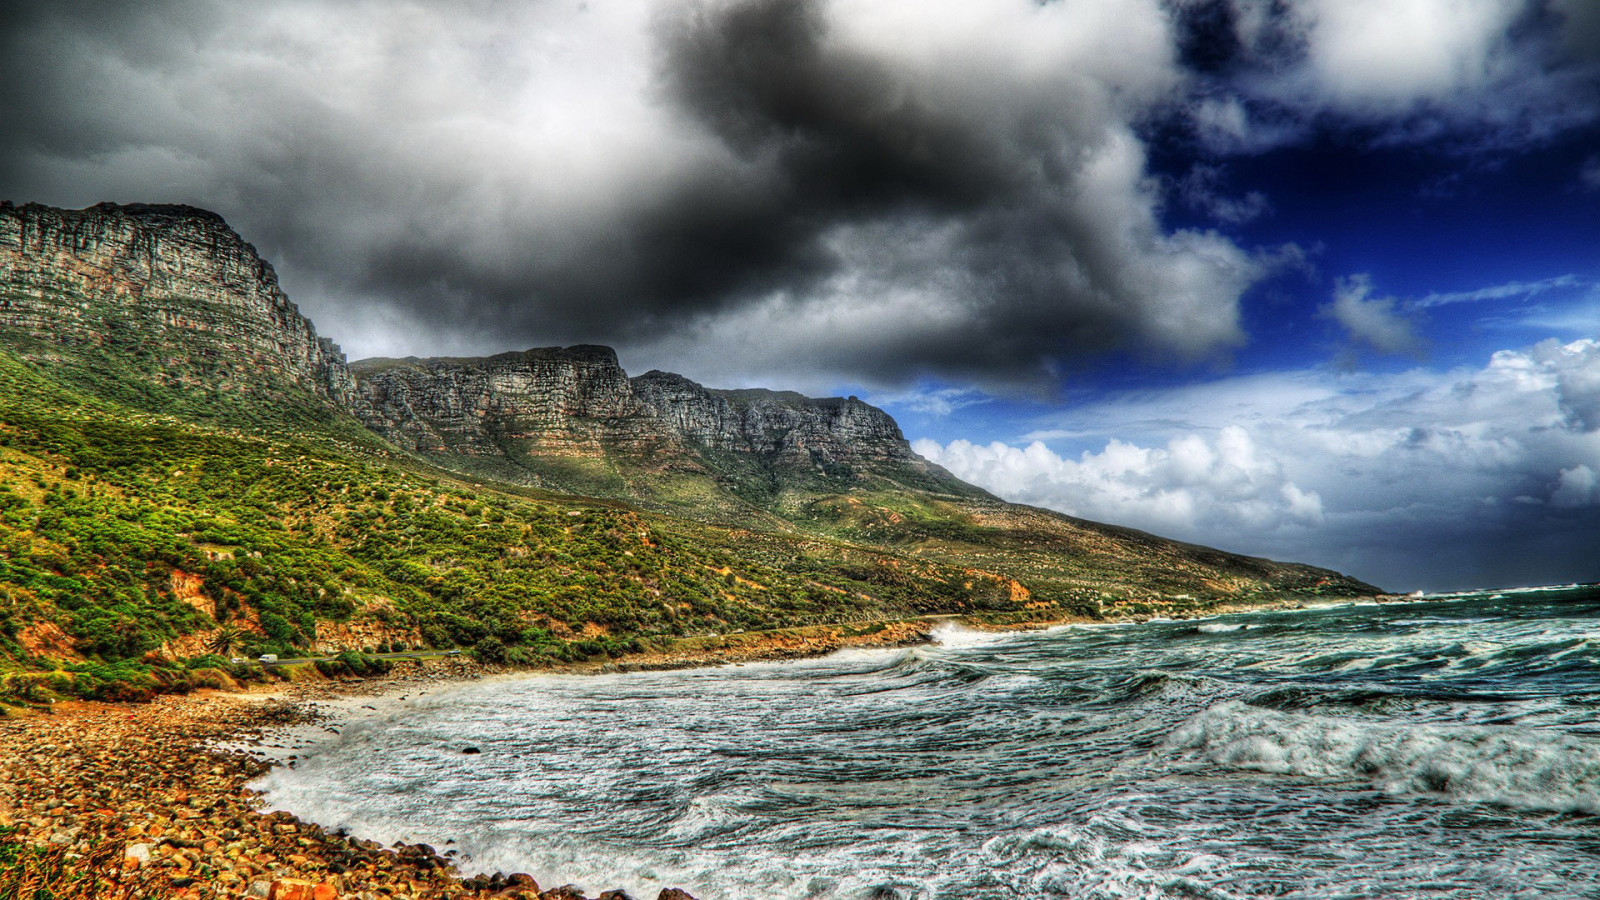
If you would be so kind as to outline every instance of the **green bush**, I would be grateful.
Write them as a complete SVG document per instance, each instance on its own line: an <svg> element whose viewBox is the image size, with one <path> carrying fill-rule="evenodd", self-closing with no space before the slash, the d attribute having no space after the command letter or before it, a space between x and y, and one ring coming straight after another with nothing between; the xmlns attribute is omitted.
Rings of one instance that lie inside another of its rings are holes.
<svg viewBox="0 0 1600 900"><path fill-rule="evenodd" d="M370 677L385 674L393 667L390 661L362 654L352 650L347 650L332 658L316 660L315 667L324 675L331 678L346 677Z"/></svg>
<svg viewBox="0 0 1600 900"><path fill-rule="evenodd" d="M472 654L480 663L488 665L503 665L509 661L508 647L499 638L492 636L481 638L473 647Z"/></svg>

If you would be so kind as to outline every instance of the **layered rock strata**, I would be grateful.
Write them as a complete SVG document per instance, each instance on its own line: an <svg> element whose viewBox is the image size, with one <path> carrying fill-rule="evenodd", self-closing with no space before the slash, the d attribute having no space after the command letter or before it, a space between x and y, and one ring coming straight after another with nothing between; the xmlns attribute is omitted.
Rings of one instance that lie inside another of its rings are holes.
<svg viewBox="0 0 1600 900"><path fill-rule="evenodd" d="M185 206L103 203L80 211L0 202L0 336L23 356L56 360L90 349L119 354L179 382L205 382L207 386L249 394L267 381L302 387L346 409L355 399L354 384L338 346L322 337L281 290L272 267L217 214Z"/></svg>
<svg viewBox="0 0 1600 900"><path fill-rule="evenodd" d="M615 458L646 466L717 475L760 472L777 477L796 475L847 480L878 473L973 490L915 454L889 414L852 397L815 399L789 392L708 389L682 376L656 371L629 380L610 347L541 348L477 359L374 359L353 363L360 398L355 411L365 424L404 448L424 453L483 458Z"/></svg>
<svg viewBox="0 0 1600 900"><path fill-rule="evenodd" d="M470 456L498 456L513 447L525 452L598 457L609 451L641 453L660 449L671 440L660 431L657 415L638 400L612 349L598 346L577 346L568 348L540 348L482 358L378 359L359 361L353 367L358 379L359 400L355 412L367 425L403 447L425 453L447 452Z"/></svg>
<svg viewBox="0 0 1600 900"><path fill-rule="evenodd" d="M895 422L887 413L854 397L813 399L796 393L761 390L710 390L684 377L653 370L630 381L635 394L678 438L698 447L753 455L792 465L824 467L866 465L879 462L920 463Z"/></svg>

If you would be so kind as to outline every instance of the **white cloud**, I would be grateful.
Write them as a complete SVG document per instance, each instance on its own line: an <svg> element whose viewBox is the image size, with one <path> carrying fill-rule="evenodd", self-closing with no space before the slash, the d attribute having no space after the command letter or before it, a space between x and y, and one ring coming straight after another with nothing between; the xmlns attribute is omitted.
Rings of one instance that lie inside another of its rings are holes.
<svg viewBox="0 0 1600 900"><path fill-rule="evenodd" d="M1468 291L1446 292L1433 292L1415 301L1411 305L1421 308L1453 304L1513 299L1527 300L1553 290L1587 287L1591 287L1571 273L1534 281L1518 281L1484 287Z"/></svg>
<svg viewBox="0 0 1600 900"><path fill-rule="evenodd" d="M1600 52L1590 0L1232 0L1236 36L1246 52L1245 74L1216 81L1191 113L1204 139L1215 149L1249 153L1305 138L1319 120L1355 122L1376 130L1379 142L1422 142L1468 136L1467 148L1532 144L1596 119L1590 90ZM1551 20L1546 5L1562 19Z"/></svg>
<svg viewBox="0 0 1600 900"><path fill-rule="evenodd" d="M1591 157L1581 167L1579 173L1579 181L1586 189L1591 191L1600 190L1600 157Z"/></svg>
<svg viewBox="0 0 1600 900"><path fill-rule="evenodd" d="M1252 376L1109 399L1059 415L1060 424L1039 429L1038 437L1104 435L1096 449L1069 459L1037 439L1025 445L915 442L918 452L1006 498L1228 549L1330 565L1396 590L1600 579L1600 560L1592 551L1600 526L1600 340L1578 340L1497 352L1481 369L1342 375L1317 370Z"/></svg>
<svg viewBox="0 0 1600 900"><path fill-rule="evenodd" d="M1079 517L1119 523L1154 531L1191 534L1219 528L1228 530L1274 528L1295 524L1315 524L1322 519L1321 497L1289 481L1277 461L1263 454L1245 429L1230 425L1211 435L1187 434L1172 438L1165 447L1147 448L1112 439L1099 453L1084 453L1077 459L1063 458L1038 441L1020 448L997 442L980 446L960 439L943 446L925 439L913 444L915 450L963 477L1011 500L1053 508Z"/></svg>
<svg viewBox="0 0 1600 900"><path fill-rule="evenodd" d="M944 387L940 388L920 387L912 389L892 392L874 393L869 399L874 405L894 407L912 412L936 416L948 416L957 410L992 402L992 398L980 391L969 388Z"/></svg>
<svg viewBox="0 0 1600 900"><path fill-rule="evenodd" d="M1238 225L1254 221L1270 211L1271 206L1263 192L1251 191L1240 197L1229 196L1222 191L1224 172L1219 166L1202 164L1194 167L1177 184L1178 196L1191 208L1200 211L1225 224Z"/></svg>
<svg viewBox="0 0 1600 900"><path fill-rule="evenodd" d="M1538 364L1554 373L1556 380L1555 391L1559 399L1559 404L1570 426L1586 432L1600 431L1600 345L1591 340L1578 341L1563 345L1551 339L1535 346L1530 355Z"/></svg>
<svg viewBox="0 0 1600 900"><path fill-rule="evenodd" d="M1394 354L1416 353L1421 346L1410 321L1402 316L1397 309L1398 301L1393 297L1373 298L1370 278L1364 274L1338 280L1333 302L1321 308L1323 314L1334 319L1345 328L1352 340L1364 344L1381 353Z"/></svg>
<svg viewBox="0 0 1600 900"><path fill-rule="evenodd" d="M1580 464L1572 468L1561 470L1557 487L1551 495L1551 503L1559 507L1581 507L1594 504L1600 494L1600 479L1588 465Z"/></svg>
<svg viewBox="0 0 1600 900"><path fill-rule="evenodd" d="M1372 107L1392 112L1422 101L1443 101L1458 91L1475 89L1496 76L1505 62L1500 56L1509 26L1525 5L1513 0L1302 0L1294 6L1307 44L1307 59L1312 73L1332 101L1348 107Z"/></svg>

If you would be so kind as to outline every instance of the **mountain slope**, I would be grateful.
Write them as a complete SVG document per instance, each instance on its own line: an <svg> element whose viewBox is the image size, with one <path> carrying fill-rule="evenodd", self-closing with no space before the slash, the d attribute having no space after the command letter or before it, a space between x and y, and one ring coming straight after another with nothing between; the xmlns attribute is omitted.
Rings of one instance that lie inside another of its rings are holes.
<svg viewBox="0 0 1600 900"><path fill-rule="evenodd" d="M1039 604L1061 602L1088 613L1133 598L1153 599L1165 594L1234 597L1266 589L1369 593L1376 589L1323 570L1245 557L999 500L916 455L889 415L854 398L813 399L789 392L711 390L681 376L655 371L629 379L608 347L534 349L479 359L364 360L351 365L364 405L355 413L374 430L446 468L573 493L609 497L693 517L828 537L960 566L1016 572Z"/></svg>
<svg viewBox="0 0 1600 900"><path fill-rule="evenodd" d="M1374 588L1325 570L1244 557L1002 502L915 455L889 416L853 398L814 399L771 391L718 391L661 371L629 378L607 347L548 348L479 359L371 360L349 366L284 297L269 266L215 215L179 207L96 207L78 212L0 204L0 656L22 666L200 655L208 646L287 652L385 644L448 646L494 641L527 660L617 651L657 636L961 612L1011 620L1193 611L1228 602L1373 592Z"/></svg>
<svg viewBox="0 0 1600 900"><path fill-rule="evenodd" d="M864 621L937 611L1008 608L1008 579L927 563L889 561L881 554L845 545L707 528L685 520L646 516L617 505L521 494L450 481L322 440L255 436L128 410L62 386L27 363L0 353L0 645L12 658L135 658L157 648L172 656L200 656L224 627L238 631L238 647L248 651L332 650L397 642L436 646L469 645L489 637L536 654L559 656L613 650L641 636L688 634L833 621ZM905 573L895 582L874 576L889 564Z"/></svg>
<svg viewBox="0 0 1600 900"><path fill-rule="evenodd" d="M141 407L238 422L289 417L325 420L354 403L354 387L342 353L304 318L279 287L273 269L216 214L184 206L102 204L83 210L61 210L33 204L0 204L0 345L24 358L47 363L65 381Z"/></svg>

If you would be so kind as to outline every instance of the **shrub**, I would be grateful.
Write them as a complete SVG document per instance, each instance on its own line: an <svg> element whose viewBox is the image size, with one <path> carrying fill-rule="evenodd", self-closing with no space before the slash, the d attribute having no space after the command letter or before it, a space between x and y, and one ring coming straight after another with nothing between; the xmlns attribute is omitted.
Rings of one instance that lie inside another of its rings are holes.
<svg viewBox="0 0 1600 900"><path fill-rule="evenodd" d="M158 869L124 869L127 839L106 826L91 824L85 834L89 845L88 853L80 855L65 847L34 845L20 838L14 828L0 828L0 900L124 900L128 898L162 896L166 893L158 887L161 875Z"/></svg>
<svg viewBox="0 0 1600 900"><path fill-rule="evenodd" d="M474 645L472 652L473 656L481 663L488 665L502 665L508 661L508 651L506 645L498 638L491 635L483 638Z"/></svg>
<svg viewBox="0 0 1600 900"><path fill-rule="evenodd" d="M27 703L42 703L50 698L49 686L51 681L50 676L44 674L18 673L6 676L0 687L0 692L8 698Z"/></svg>
<svg viewBox="0 0 1600 900"><path fill-rule="evenodd" d="M330 659L316 660L315 665L320 673L328 677L368 677L385 674L392 668L389 661L365 655L352 650L347 650Z"/></svg>

